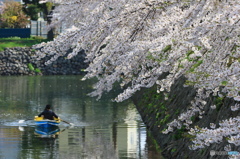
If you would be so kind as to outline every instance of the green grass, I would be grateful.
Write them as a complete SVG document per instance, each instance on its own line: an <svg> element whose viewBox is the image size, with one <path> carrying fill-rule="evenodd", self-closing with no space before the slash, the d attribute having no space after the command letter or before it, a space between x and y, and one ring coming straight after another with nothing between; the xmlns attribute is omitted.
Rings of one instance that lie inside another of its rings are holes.
<svg viewBox="0 0 240 159"><path fill-rule="evenodd" d="M3 48L19 47L29 47L35 44L37 44L43 42L47 42L48 40L46 39L34 37L28 38L23 38L13 37L11 38L0 38L0 51L2 51L5 49Z"/></svg>

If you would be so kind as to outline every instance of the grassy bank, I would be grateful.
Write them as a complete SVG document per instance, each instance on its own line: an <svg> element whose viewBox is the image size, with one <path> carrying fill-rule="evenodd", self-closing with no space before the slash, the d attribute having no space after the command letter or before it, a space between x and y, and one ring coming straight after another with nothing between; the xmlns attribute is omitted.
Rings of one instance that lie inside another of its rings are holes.
<svg viewBox="0 0 240 159"><path fill-rule="evenodd" d="M5 49L3 48L19 47L29 47L35 44L39 44L38 43L49 41L47 39L37 38L39 37L23 38L14 37L12 38L0 38L0 51L2 51Z"/></svg>

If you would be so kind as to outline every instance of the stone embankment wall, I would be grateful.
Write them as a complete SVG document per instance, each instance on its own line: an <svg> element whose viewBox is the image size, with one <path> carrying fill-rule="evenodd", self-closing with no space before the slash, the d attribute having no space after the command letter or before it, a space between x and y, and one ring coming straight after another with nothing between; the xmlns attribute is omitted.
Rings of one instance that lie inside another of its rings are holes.
<svg viewBox="0 0 240 159"><path fill-rule="evenodd" d="M135 94L137 95L132 98L142 118L148 129L156 140L159 145L162 152L163 156L167 158L182 159L193 159L191 158L200 159L214 158L221 159L228 158L228 155L217 155L211 156L210 153L211 150L216 151L224 151L224 147L226 144L226 139L228 138L223 139L223 142L218 144L212 144L208 147L202 149L194 150L190 150L189 146L193 144L192 142L193 136L187 133L187 130L183 127L174 131L174 132L167 134L160 133L167 127L166 124L172 121L178 117L182 112L186 112L187 109L191 106L190 102L195 98L196 92L193 87L182 87L186 79L182 78L174 83L169 94L156 94L156 86L148 89L143 89ZM230 107L236 103L234 100L224 97L212 97L208 99L204 109L205 112L201 120L197 115L192 117L191 119L193 123L192 126L198 126L202 128L206 127L210 129L210 123L216 123L218 128L218 122L227 119L231 117L235 117L240 115L240 111L231 111ZM231 144L232 151L236 151L240 152L240 147ZM216 105L216 109L211 109L210 106L212 105ZM166 101L166 97L168 98Z"/></svg>
<svg viewBox="0 0 240 159"><path fill-rule="evenodd" d="M52 57L48 56L38 61L35 55L35 50L29 47L22 48L18 47L14 47L16 48L6 48L4 51L0 52L0 75L39 75L37 74L44 75L80 75L85 74L83 70L84 69L89 65L86 63L84 63L85 57L86 56L83 50L82 52L81 52L76 56L71 59L66 59L66 57L65 56L61 57L58 58L58 60L49 65L45 65L44 63Z"/></svg>

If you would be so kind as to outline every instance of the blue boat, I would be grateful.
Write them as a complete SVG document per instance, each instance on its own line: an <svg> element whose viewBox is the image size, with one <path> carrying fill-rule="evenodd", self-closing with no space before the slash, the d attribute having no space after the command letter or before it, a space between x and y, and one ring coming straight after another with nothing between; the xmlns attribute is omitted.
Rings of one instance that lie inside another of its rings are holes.
<svg viewBox="0 0 240 159"><path fill-rule="evenodd" d="M34 120L36 124L35 133L35 134L41 136L39 137L49 138L54 137L60 133L60 130L58 126L59 125L61 121L60 118L54 118L54 120L51 120L45 119L42 117L35 116Z"/></svg>
<svg viewBox="0 0 240 159"><path fill-rule="evenodd" d="M53 118L56 120L43 119L43 117L41 117L35 116L34 120L37 126L45 127L46 128L54 126L58 126L59 125L61 121L60 118Z"/></svg>
<svg viewBox="0 0 240 159"><path fill-rule="evenodd" d="M54 135L58 135L60 131L59 127L54 125L53 125L50 127L45 127L41 125L37 125L35 129L35 132L36 134L41 136L42 137L52 137Z"/></svg>

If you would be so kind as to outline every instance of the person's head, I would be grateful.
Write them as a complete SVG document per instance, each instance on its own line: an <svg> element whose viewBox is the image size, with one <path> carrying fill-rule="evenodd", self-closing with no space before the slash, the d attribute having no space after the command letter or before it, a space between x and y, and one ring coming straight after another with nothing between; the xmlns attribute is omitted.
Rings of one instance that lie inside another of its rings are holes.
<svg viewBox="0 0 240 159"><path fill-rule="evenodd" d="M51 109L51 105L47 104L45 108L46 109L48 110Z"/></svg>

